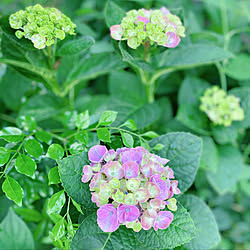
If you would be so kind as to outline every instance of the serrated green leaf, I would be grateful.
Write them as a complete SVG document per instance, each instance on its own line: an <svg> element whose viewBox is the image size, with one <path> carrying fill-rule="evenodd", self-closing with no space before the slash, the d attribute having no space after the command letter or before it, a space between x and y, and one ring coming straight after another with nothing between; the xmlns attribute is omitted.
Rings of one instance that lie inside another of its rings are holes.
<svg viewBox="0 0 250 250"><path fill-rule="evenodd" d="M12 249L28 249L32 250L35 249L35 246L33 237L31 232L25 223L14 213L12 209L9 209L9 211L7 215L1 223L0 226L1 230L0 231L0 248L1 250Z"/></svg>
<svg viewBox="0 0 250 250"><path fill-rule="evenodd" d="M26 141L24 147L27 153L36 158L39 158L43 153L43 149L41 145L37 140L33 139L30 139Z"/></svg>
<svg viewBox="0 0 250 250"><path fill-rule="evenodd" d="M7 198L14 201L18 206L22 206L22 200L24 193L22 188L16 180L11 177L7 175L5 175L5 181L3 182L2 189L5 194L6 194Z"/></svg>
<svg viewBox="0 0 250 250"><path fill-rule="evenodd" d="M250 61L250 56L247 54L238 54L230 60L225 69L226 74L232 78L237 80L242 81L250 79L250 73L249 69Z"/></svg>
<svg viewBox="0 0 250 250"><path fill-rule="evenodd" d="M30 177L32 177L34 174L36 170L36 162L30 157L26 155L22 154L19 153L19 154L15 162L15 166L17 171Z"/></svg>
<svg viewBox="0 0 250 250"><path fill-rule="evenodd" d="M49 199L48 206L47 210L48 214L56 213L60 213L62 208L64 205L66 200L64 190L63 190L61 191L60 191L56 193Z"/></svg>
<svg viewBox="0 0 250 250"><path fill-rule="evenodd" d="M57 184L61 183L61 182L60 178L59 173L57 165L56 167L53 167L49 172L49 177L48 175L49 179L49 185L53 184Z"/></svg>
<svg viewBox="0 0 250 250"><path fill-rule="evenodd" d="M52 136L50 135L51 134L45 131L38 131L35 133L35 137L42 142L45 142L46 144L50 144L52 140Z"/></svg>
<svg viewBox="0 0 250 250"><path fill-rule="evenodd" d="M243 158L239 150L236 148L230 145L227 145L223 146L218 146L219 159L218 166L216 170L216 172L207 171L207 176L210 183L216 191L220 194L224 194L228 192L232 192L233 189L240 177L240 173L243 168Z"/></svg>
<svg viewBox="0 0 250 250"><path fill-rule="evenodd" d="M105 18L106 23L108 27L113 26L111 25L116 25L120 24L121 21L123 17L125 17L126 14L124 10L114 2L110 0L108 0L106 4L104 12Z"/></svg>
<svg viewBox="0 0 250 250"><path fill-rule="evenodd" d="M147 249L147 247L140 243L136 238L132 229L128 229L124 226L120 226L118 230L114 232L110 233L104 232L98 227L97 223L97 219L96 212L88 216L82 223L76 233L72 241L71 248L73 250L79 249L79 246L84 249L124 249Z"/></svg>
<svg viewBox="0 0 250 250"><path fill-rule="evenodd" d="M1 138L9 142L13 142L15 143L19 142L23 140L24 136L21 130L15 127L7 127L3 128L0 132L0 138Z"/></svg>
<svg viewBox="0 0 250 250"><path fill-rule="evenodd" d="M193 220L196 227L197 231L196 237L189 242L184 245L183 248L192 250L209 249L217 245L220 241L220 235L216 221L214 216L212 212L208 206L199 198L193 195L185 195L179 198L180 201L183 205L189 212Z"/></svg>
<svg viewBox="0 0 250 250"><path fill-rule="evenodd" d="M97 130L97 135L100 140L104 142L111 142L110 139L110 131L106 128L100 128L98 129Z"/></svg>
<svg viewBox="0 0 250 250"><path fill-rule="evenodd" d="M61 177L62 184L65 190L70 197L79 204L85 207L95 207L95 205L91 200L91 195L89 189L89 184L87 183L83 183L81 180L83 173L83 166L89 164L88 162L88 158L87 153L83 152L63 159L58 161L58 165L60 177ZM71 184L74 183L74 185Z"/></svg>
<svg viewBox="0 0 250 250"><path fill-rule="evenodd" d="M56 54L60 56L71 55L78 54L84 51L94 45L95 41L91 36L85 36L77 39L71 40L70 40L65 43L57 50Z"/></svg>
<svg viewBox="0 0 250 250"><path fill-rule="evenodd" d="M9 158L10 158L11 150L3 147L0 147L0 166L2 166L6 163L8 162Z"/></svg>
<svg viewBox="0 0 250 250"><path fill-rule="evenodd" d="M173 212L174 216L173 221L167 229L155 231L152 227L149 231L142 230L139 232L134 234L137 239L144 244L154 248L166 249L173 248L188 242L195 237L196 229L193 221L190 215L184 207L179 203L177 204L178 208L177 211Z"/></svg>
<svg viewBox="0 0 250 250"><path fill-rule="evenodd" d="M134 144L134 140L132 135L128 133L120 131L120 133L122 137L123 144L127 147L133 147Z"/></svg>
<svg viewBox="0 0 250 250"><path fill-rule="evenodd" d="M202 142L200 138L189 133L181 132L172 132L158 137L151 140L148 144L153 148L157 144L163 144L164 148L160 151L159 150L157 154L161 156L170 160L171 161L167 164L173 169L175 177L179 182L179 187L181 192L185 192L189 188L193 182L197 171L198 170L200 158L201 154Z"/></svg>
<svg viewBox="0 0 250 250"><path fill-rule="evenodd" d="M116 119L118 112L114 111L104 111L101 116L99 121L98 126L107 126L113 123Z"/></svg>
<svg viewBox="0 0 250 250"><path fill-rule="evenodd" d="M88 110L86 110L86 111L77 115L76 120L76 126L77 128L82 130L88 128L90 123L90 122L89 118L90 119Z"/></svg>
<svg viewBox="0 0 250 250"><path fill-rule="evenodd" d="M132 131L137 129L137 127L134 120L132 119L130 119L126 121L121 125L119 126L122 127L126 127L132 130Z"/></svg>
<svg viewBox="0 0 250 250"><path fill-rule="evenodd" d="M55 160L61 160L59 159L63 158L64 154L64 150L61 145L57 144L53 144L49 146L47 154L49 157Z"/></svg>

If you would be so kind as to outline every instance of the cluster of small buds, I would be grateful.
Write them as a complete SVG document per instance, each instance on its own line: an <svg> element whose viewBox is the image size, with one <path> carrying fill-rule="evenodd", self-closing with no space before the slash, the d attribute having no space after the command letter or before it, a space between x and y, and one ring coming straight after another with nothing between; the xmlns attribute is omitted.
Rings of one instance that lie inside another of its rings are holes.
<svg viewBox="0 0 250 250"><path fill-rule="evenodd" d="M227 93L223 90L218 87L219 86L213 86L215 87L208 88L205 92L203 96L201 98L201 102L200 109L206 113L210 119L215 124L227 126L231 125L232 121L240 121L244 119L244 111L240 106L240 99L232 95L227 95Z"/></svg>
<svg viewBox="0 0 250 250"><path fill-rule="evenodd" d="M159 229L165 229L169 226L173 219L173 213L166 210L166 206L170 210L177 211L176 199L171 197L175 194L179 194L181 190L177 189L178 181L169 179L174 179L173 170L165 165L170 161L150 153L142 147L130 148L122 148L115 150L111 149L107 150L106 146L98 145L91 147L88 153L90 164L83 167L83 171L82 182L86 183L90 181L89 187L92 194L92 200L99 208L97 212L97 222L100 228L105 232L112 232L118 229L120 224L132 229L137 232L142 229L147 230L153 227L156 231Z"/></svg>
<svg viewBox="0 0 250 250"><path fill-rule="evenodd" d="M36 5L28 7L24 10L21 10L9 16L9 21L10 25L13 29L17 29L16 34L15 32L16 37L20 39L24 37L32 41L34 47L38 49L42 49L55 43L56 38L62 40L65 38L65 34L67 33L74 36L74 29L76 26L71 20L70 18L65 15L55 8L43 8L41 5L37 4Z"/></svg>
<svg viewBox="0 0 250 250"><path fill-rule="evenodd" d="M129 47L135 49L142 44L149 44L153 45L155 42L159 45L166 47L173 48L177 46L180 42L180 37L185 37L185 28L182 23L179 17L170 13L169 9L163 7L158 10L145 10L147 9L132 10L126 13L126 16L122 20L120 25L113 25L110 29L111 37L116 40L126 40Z"/></svg>

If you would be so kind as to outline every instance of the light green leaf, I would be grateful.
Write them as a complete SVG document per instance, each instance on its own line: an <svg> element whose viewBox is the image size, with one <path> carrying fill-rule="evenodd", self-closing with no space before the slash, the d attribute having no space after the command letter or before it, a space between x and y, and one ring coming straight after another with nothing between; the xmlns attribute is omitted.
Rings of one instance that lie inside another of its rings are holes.
<svg viewBox="0 0 250 250"><path fill-rule="evenodd" d="M164 145L162 144L156 144L153 149L154 150L159 151L163 149L164 147Z"/></svg>
<svg viewBox="0 0 250 250"><path fill-rule="evenodd" d="M90 123L89 113L87 109L86 111L77 115L76 120L76 126L77 128L82 130L88 128Z"/></svg>
<svg viewBox="0 0 250 250"><path fill-rule="evenodd" d="M3 128L0 132L0 140L1 138L7 141L8 142L12 142L16 143L22 141L24 137L24 135L21 130L15 127L7 127Z"/></svg>
<svg viewBox="0 0 250 250"><path fill-rule="evenodd" d="M116 119L118 112L112 111L104 111L101 116L99 121L98 126L106 126L112 124Z"/></svg>
<svg viewBox="0 0 250 250"><path fill-rule="evenodd" d="M17 120L17 123L18 127L22 128L27 131L30 131L31 132L35 130L37 126L37 124L34 118L35 117L27 116L19 116Z"/></svg>
<svg viewBox="0 0 250 250"><path fill-rule="evenodd" d="M84 144L85 145L89 144L88 143L88 132L86 131L82 131L78 133L75 137L75 139Z"/></svg>
<svg viewBox="0 0 250 250"><path fill-rule="evenodd" d="M167 164L173 169L175 177L179 182L179 187L181 192L185 192L192 184L193 182L199 166L200 156L201 156L202 142L200 138L189 133L181 132L172 132L158 137L151 140L149 143L152 148L159 143L164 145L164 148L156 153L159 155L170 160L171 161Z"/></svg>
<svg viewBox="0 0 250 250"><path fill-rule="evenodd" d="M39 158L43 153L43 149L41 145L37 140L33 139L30 139L26 141L24 147L27 153L36 158Z"/></svg>
<svg viewBox="0 0 250 250"><path fill-rule="evenodd" d="M45 142L46 144L50 144L52 140L52 136L50 135L51 134L45 131L38 131L35 133L35 137L42 142Z"/></svg>
<svg viewBox="0 0 250 250"><path fill-rule="evenodd" d="M218 146L219 158L218 166L216 172L207 171L207 176L210 183L219 194L224 194L228 192L232 192L233 189L240 177L241 171L243 168L243 159L239 150L236 148L230 145L227 145L223 146Z"/></svg>
<svg viewBox="0 0 250 250"><path fill-rule="evenodd" d="M65 127L71 129L75 129L76 125L76 123L75 125L78 113L76 110L72 110L74 111L66 111L64 114L63 119L63 123Z"/></svg>
<svg viewBox="0 0 250 250"><path fill-rule="evenodd" d="M49 157L55 160L61 160L59 159L63 158L64 154L64 150L61 145L57 144L53 144L49 146L47 154Z"/></svg>
<svg viewBox="0 0 250 250"><path fill-rule="evenodd" d="M55 241L61 238L66 233L65 230L65 221L63 217L62 219L57 222L53 228L52 231L53 236Z"/></svg>
<svg viewBox="0 0 250 250"><path fill-rule="evenodd" d="M25 221L33 222L37 222L41 221L43 217L42 217L41 213L34 209L26 208L16 208L14 209L17 214L21 216L22 216Z"/></svg>
<svg viewBox="0 0 250 250"><path fill-rule="evenodd" d="M35 246L33 237L31 232L25 223L14 213L12 209L10 209L7 215L4 219L0 225L1 230L0 231L0 248L1 250L12 249L27 249L31 250L35 249Z"/></svg>
<svg viewBox="0 0 250 250"><path fill-rule="evenodd" d="M238 54L230 60L225 69L226 74L232 78L237 80L242 81L250 79L250 73L249 69L250 61L250 56L247 54Z"/></svg>
<svg viewBox="0 0 250 250"><path fill-rule="evenodd" d="M3 147L0 147L0 166L2 166L6 163L8 162L9 158L10 158L11 150Z"/></svg>
<svg viewBox="0 0 250 250"><path fill-rule="evenodd" d="M56 166L57 167L53 167L49 172L49 177L48 175L49 179L49 185L53 184L57 184L61 183L60 176L59 177L58 167Z"/></svg>
<svg viewBox="0 0 250 250"><path fill-rule="evenodd" d="M22 200L24 193L22 188L16 180L11 177L7 175L5 175L5 181L3 182L2 189L5 194L6 194L7 198L14 201L18 206L22 206Z"/></svg>
<svg viewBox="0 0 250 250"><path fill-rule="evenodd" d="M123 144L127 147L133 147L134 144L134 140L132 135L128 133L120 131L120 133L122 137Z"/></svg>
<svg viewBox="0 0 250 250"><path fill-rule="evenodd" d="M36 170L36 162L30 157L26 155L22 154L19 153L19 154L15 162L15 166L17 171L30 177L32 177L34 174Z"/></svg>
<svg viewBox="0 0 250 250"><path fill-rule="evenodd" d="M132 130L132 131L137 129L137 127L134 121L135 120L130 119L126 121L121 125L119 126L122 127L126 127Z"/></svg>
<svg viewBox="0 0 250 250"><path fill-rule="evenodd" d="M218 227L214 216L212 212L208 206L199 198L193 195L183 195L179 200L183 205L189 212L193 220L196 227L197 231L196 237L189 242L184 245L183 248L192 250L209 249L217 245L220 241L220 235Z"/></svg>
<svg viewBox="0 0 250 250"><path fill-rule="evenodd" d="M183 46L183 47L170 50L167 51L162 54L160 60L158 67L170 67L174 69L174 70L187 69L196 67L211 64L223 60L230 58L233 55L229 51L225 51L224 49L214 46L202 44L194 44L196 45Z"/></svg>
<svg viewBox="0 0 250 250"><path fill-rule="evenodd" d="M141 135L141 136L151 138L155 138L159 136L156 132L152 131L148 131L142 134Z"/></svg>
<svg viewBox="0 0 250 250"><path fill-rule="evenodd" d="M62 184L65 190L70 197L79 204L85 207L95 207L95 205L91 200L91 195L89 189L89 184L87 183L83 183L81 180L83 173L83 166L89 164L87 155L84 151L84 153L80 153L63 159L58 161L58 163L59 173L61 178ZM73 183L74 185L71 184Z"/></svg>
<svg viewBox="0 0 250 250"><path fill-rule="evenodd" d="M83 216L83 213L80 205L72 199L71 199L73 204L79 213L80 212Z"/></svg>
<svg viewBox="0 0 250 250"><path fill-rule="evenodd" d="M218 164L218 153L216 145L211 137L205 136L202 137L203 145L202 152L201 156L200 167L209 171L215 172L217 168Z"/></svg>
<svg viewBox="0 0 250 250"><path fill-rule="evenodd" d="M97 223L97 219L96 212L88 216L82 223L76 233L72 241L71 248L73 250L78 250L80 245L82 249L120 249L118 250L125 249L148 249L137 240L132 229L128 229L124 226L120 226L118 230L114 232L110 233L104 232L98 227Z"/></svg>
<svg viewBox="0 0 250 250"><path fill-rule="evenodd" d="M71 40L70 40L65 43L57 50L56 54L59 56L71 55L78 54L84 51L94 45L95 41L91 36L85 36L77 39Z"/></svg>
<svg viewBox="0 0 250 250"><path fill-rule="evenodd" d="M170 249L178 246L188 242L195 237L196 229L193 221L190 215L184 207L179 203L177 205L178 209L174 212L172 212L174 215L173 221L167 229L155 231L152 227L149 231L142 230L134 235L140 242L153 248Z"/></svg>
<svg viewBox="0 0 250 250"><path fill-rule="evenodd" d="M100 128L98 129L97 130L97 135L100 140L104 142L111 142L110 137L110 131L106 128Z"/></svg>
<svg viewBox="0 0 250 250"><path fill-rule="evenodd" d="M48 214L56 213L60 213L62 208L64 205L66 200L64 190L63 190L61 191L60 191L56 193L49 199L48 206L47 210Z"/></svg>
<svg viewBox="0 0 250 250"><path fill-rule="evenodd" d="M125 17L126 14L124 10L114 2L110 0L108 0L106 4L104 12L105 18L106 23L108 27L113 26L111 25L116 25L120 24L123 17Z"/></svg>

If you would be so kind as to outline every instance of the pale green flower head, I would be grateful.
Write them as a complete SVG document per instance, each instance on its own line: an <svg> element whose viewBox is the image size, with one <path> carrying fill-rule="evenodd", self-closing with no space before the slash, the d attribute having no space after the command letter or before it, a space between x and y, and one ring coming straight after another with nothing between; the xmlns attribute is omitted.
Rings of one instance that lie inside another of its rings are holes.
<svg viewBox="0 0 250 250"><path fill-rule="evenodd" d="M244 119L244 111L240 106L240 99L232 95L227 95L227 93L223 90L218 87L217 85L206 90L204 94L201 98L201 102L200 109L206 113L211 121L215 124L219 125L230 126L233 121L240 121Z"/></svg>
<svg viewBox="0 0 250 250"><path fill-rule="evenodd" d="M20 39L24 37L30 40L33 44L35 48L39 49L43 49L47 46L50 46L55 43L55 40L58 39L63 40L66 34L74 35L75 34L74 30L76 26L71 20L70 18L65 15L55 8L43 8L41 5L37 4L34 6L26 7L25 11L21 10L9 16L9 21L10 25L13 29L17 29L16 34L15 32L16 37Z"/></svg>
<svg viewBox="0 0 250 250"><path fill-rule="evenodd" d="M176 47L180 42L180 37L185 37L185 28L182 23L179 17L170 13L168 9L164 7L160 8L162 9L152 10L141 9L137 10L131 10L127 12L125 17L122 19L121 24L114 25L110 27L111 37L116 40L127 40L128 46L134 49L141 45L148 44L152 45L155 43L162 46L172 48Z"/></svg>

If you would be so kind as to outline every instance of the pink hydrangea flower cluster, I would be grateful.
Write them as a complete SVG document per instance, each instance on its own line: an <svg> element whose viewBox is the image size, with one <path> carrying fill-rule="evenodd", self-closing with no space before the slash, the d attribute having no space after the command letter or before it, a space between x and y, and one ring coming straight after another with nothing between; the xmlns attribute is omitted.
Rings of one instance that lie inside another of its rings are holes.
<svg viewBox="0 0 250 250"><path fill-rule="evenodd" d="M185 37L185 28L182 23L179 17L171 13L165 6L160 9L152 10L141 9L137 10L131 10L127 12L125 17L122 19L121 24L111 26L110 31L111 37L116 40L126 40L129 47L135 49L142 44L152 44L156 43L159 45L171 48L177 47L181 40L181 37Z"/></svg>
<svg viewBox="0 0 250 250"><path fill-rule="evenodd" d="M115 150L112 149L108 150L105 146L99 145L91 147L88 153L90 164L83 167L83 171L82 182L86 183L90 181L89 187L92 192L92 200L99 208L97 212L97 222L100 228L105 232L112 232L118 229L120 225L124 225L129 228L133 228L136 233L142 229L147 230L153 227L156 231L159 229L165 229L169 226L173 219L173 213L166 211L166 208L173 211L177 211L176 199L171 197L175 194L179 194L178 181L174 180L174 175L173 170L165 165L170 161L149 152L142 147L130 148L122 148Z"/></svg>

